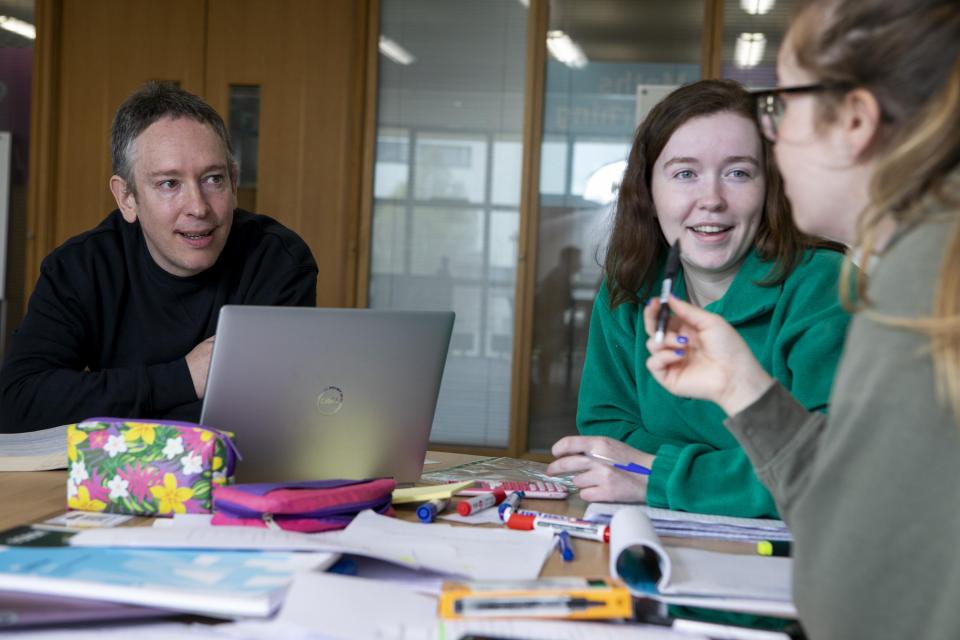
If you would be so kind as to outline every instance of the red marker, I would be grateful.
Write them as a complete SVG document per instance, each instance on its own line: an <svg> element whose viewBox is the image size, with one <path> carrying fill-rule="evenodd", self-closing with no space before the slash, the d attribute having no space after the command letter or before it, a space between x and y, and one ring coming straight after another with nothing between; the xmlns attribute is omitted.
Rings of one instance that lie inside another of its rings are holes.
<svg viewBox="0 0 960 640"><path fill-rule="evenodd" d="M526 511L512 514L507 522L507 526L512 529L523 530L539 530L557 533L564 531L568 532L570 536L604 542L609 542L610 536L610 530L608 525L585 520L552 514L537 513Z"/></svg>
<svg viewBox="0 0 960 640"><path fill-rule="evenodd" d="M502 489L495 489L494 491L481 495L461 500L457 505L457 512L462 516L468 516L475 512L480 511L499 504L506 498L506 492Z"/></svg>

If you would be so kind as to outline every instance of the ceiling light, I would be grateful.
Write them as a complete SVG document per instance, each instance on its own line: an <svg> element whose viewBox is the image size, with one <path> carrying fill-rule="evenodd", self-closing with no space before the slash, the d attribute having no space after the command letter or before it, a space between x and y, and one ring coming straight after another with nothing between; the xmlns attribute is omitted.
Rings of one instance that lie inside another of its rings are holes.
<svg viewBox="0 0 960 640"><path fill-rule="evenodd" d="M764 33L741 33L736 42L734 56L736 66L743 68L757 66L763 57L766 41Z"/></svg>
<svg viewBox="0 0 960 640"><path fill-rule="evenodd" d="M7 30L32 40L36 39L36 31L34 25L16 18L0 15L0 28Z"/></svg>
<svg viewBox="0 0 960 640"><path fill-rule="evenodd" d="M529 9L529 0L518 0L519 4L520 4L525 8Z"/></svg>
<svg viewBox="0 0 960 640"><path fill-rule="evenodd" d="M620 160L601 166L587 178L582 196L584 200L591 201L601 205L607 205L616 199L627 165L627 160Z"/></svg>
<svg viewBox="0 0 960 640"><path fill-rule="evenodd" d="M549 52L555 59L569 67L578 69L587 66L588 60L580 46L561 30L552 30L547 32L547 47Z"/></svg>
<svg viewBox="0 0 960 640"><path fill-rule="evenodd" d="M398 43L382 34L379 38L379 51L385 56L395 62L402 65L409 65L416 61L416 58L408 51Z"/></svg>
<svg viewBox="0 0 960 640"><path fill-rule="evenodd" d="M775 0L741 0L740 3L742 9L747 13L751 15L763 15L769 12L775 3Z"/></svg>

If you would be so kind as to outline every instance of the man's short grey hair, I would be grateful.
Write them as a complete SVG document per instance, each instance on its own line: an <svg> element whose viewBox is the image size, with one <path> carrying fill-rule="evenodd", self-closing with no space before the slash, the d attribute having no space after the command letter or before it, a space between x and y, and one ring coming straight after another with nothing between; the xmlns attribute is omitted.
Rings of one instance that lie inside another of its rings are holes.
<svg viewBox="0 0 960 640"><path fill-rule="evenodd" d="M170 83L158 82L149 82L131 95L120 105L113 120L111 136L112 171L126 182L127 189L136 195L133 173L132 151L134 142L138 136L152 124L165 117L176 118L187 117L210 126L224 144L231 181L236 165L230 135L220 115L201 98Z"/></svg>

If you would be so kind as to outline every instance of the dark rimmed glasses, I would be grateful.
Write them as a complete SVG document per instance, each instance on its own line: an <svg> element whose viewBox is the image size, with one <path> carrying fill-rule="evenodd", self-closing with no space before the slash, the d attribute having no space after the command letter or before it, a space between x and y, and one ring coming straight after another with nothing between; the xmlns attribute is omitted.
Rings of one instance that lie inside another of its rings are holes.
<svg viewBox="0 0 960 640"><path fill-rule="evenodd" d="M756 111L764 136L771 142L777 142L779 124L782 120L785 108L784 94L806 93L849 89L852 86L845 83L816 83L804 85L785 87L778 87L753 91L749 92L755 101Z"/></svg>

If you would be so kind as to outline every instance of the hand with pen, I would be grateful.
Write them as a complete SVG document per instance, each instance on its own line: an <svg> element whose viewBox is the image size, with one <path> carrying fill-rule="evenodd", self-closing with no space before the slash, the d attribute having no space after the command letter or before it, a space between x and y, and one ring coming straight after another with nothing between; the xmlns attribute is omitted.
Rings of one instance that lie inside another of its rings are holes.
<svg viewBox="0 0 960 640"><path fill-rule="evenodd" d="M580 490L580 495L585 501L630 502L645 502L649 472L653 465L655 457L634 448L627 444L607 437L595 436L567 436L556 442L551 449L556 459L546 470L549 475L565 475L576 474L572 481Z"/></svg>
<svg viewBox="0 0 960 640"><path fill-rule="evenodd" d="M738 332L721 317L671 296L669 306L672 313L662 342L656 339L657 321L661 305L660 300L653 300L644 310L645 329L649 337L646 345L651 355L647 361L647 367L658 383L675 395L714 401L730 416L737 414L758 399L774 382L773 378L764 370Z"/></svg>

